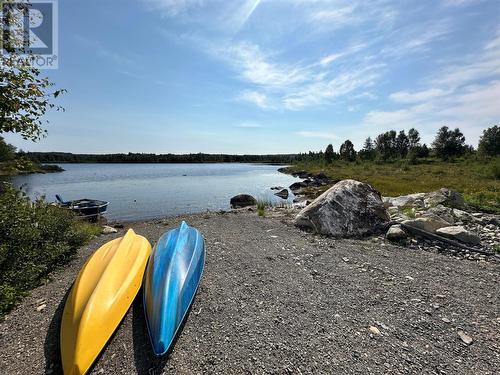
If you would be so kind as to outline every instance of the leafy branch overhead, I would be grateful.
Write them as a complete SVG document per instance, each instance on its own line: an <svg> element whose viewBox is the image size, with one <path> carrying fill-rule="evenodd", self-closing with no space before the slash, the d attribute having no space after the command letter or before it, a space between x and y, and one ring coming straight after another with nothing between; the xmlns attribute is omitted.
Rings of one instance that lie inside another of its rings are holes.
<svg viewBox="0 0 500 375"><path fill-rule="evenodd" d="M43 128L44 122L49 123L43 117L49 109L64 110L63 108L54 104L53 100L67 90L61 89L54 89L54 84L46 77L42 77L40 70L32 66L29 62L34 57L31 51L21 57L11 45L2 40L2 52L0 56L1 69L0 74L0 134L10 132L20 134L24 139L36 141L45 136L47 131ZM14 18L6 16L8 22L16 22ZM4 5L4 11L9 8Z"/></svg>

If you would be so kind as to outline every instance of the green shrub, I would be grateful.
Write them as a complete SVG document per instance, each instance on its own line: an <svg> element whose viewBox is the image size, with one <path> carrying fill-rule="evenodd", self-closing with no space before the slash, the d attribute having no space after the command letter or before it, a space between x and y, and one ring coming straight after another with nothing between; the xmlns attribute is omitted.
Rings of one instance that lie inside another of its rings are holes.
<svg viewBox="0 0 500 375"><path fill-rule="evenodd" d="M21 296L31 289L39 285L40 281L58 265L65 263L76 253L77 249L93 236L99 233L99 227L80 220L71 212L46 203L42 199L32 202L21 193L9 185L2 185L0 195L0 315L11 309Z"/></svg>

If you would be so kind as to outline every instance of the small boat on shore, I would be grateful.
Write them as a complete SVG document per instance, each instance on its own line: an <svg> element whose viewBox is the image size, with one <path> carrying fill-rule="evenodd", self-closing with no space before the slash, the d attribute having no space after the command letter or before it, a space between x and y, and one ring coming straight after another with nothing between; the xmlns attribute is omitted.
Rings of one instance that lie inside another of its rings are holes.
<svg viewBox="0 0 500 375"><path fill-rule="evenodd" d="M144 306L147 325L153 350L156 355L163 355L169 350L192 303L201 279L205 261L205 250L204 239L200 232L183 221L179 227L164 234L155 246L151 255L145 272L143 288Z"/></svg>
<svg viewBox="0 0 500 375"><path fill-rule="evenodd" d="M136 234L131 228L124 237L115 239L103 245L89 258L79 273L67 298L63 312L60 335L60 342L63 370L65 375L81 375L87 372L116 329L128 310L141 287L145 268L151 251L151 245L147 239Z"/></svg>
<svg viewBox="0 0 500 375"><path fill-rule="evenodd" d="M75 200L71 201L64 201L60 196L56 194L57 203L60 207L68 209L90 220L96 220L102 215L106 213L108 208L109 202L105 201L84 198L84 199Z"/></svg>

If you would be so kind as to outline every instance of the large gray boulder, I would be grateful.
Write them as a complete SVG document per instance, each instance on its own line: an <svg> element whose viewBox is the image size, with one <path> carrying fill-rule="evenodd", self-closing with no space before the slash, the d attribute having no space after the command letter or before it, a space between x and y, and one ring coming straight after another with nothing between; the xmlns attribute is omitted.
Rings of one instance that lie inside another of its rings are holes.
<svg viewBox="0 0 500 375"><path fill-rule="evenodd" d="M465 243L474 244L480 244L480 238L476 235L468 231L462 226L447 226L449 227L444 227L437 230L436 233L442 236L460 241Z"/></svg>
<svg viewBox="0 0 500 375"><path fill-rule="evenodd" d="M232 208L239 208L256 205L257 201L256 200L253 196L246 194L240 194L235 196L230 199L230 204Z"/></svg>
<svg viewBox="0 0 500 375"><path fill-rule="evenodd" d="M433 206L441 205L452 208L462 209L466 207L464 197L459 192L444 188L441 189L433 192L427 193L424 199L424 203L426 208L435 207Z"/></svg>
<svg viewBox="0 0 500 375"><path fill-rule="evenodd" d="M428 214L433 214L439 217L447 222L451 224L454 224L455 220L453 213L453 209L444 206L440 204L436 206L430 208L425 212Z"/></svg>
<svg viewBox="0 0 500 375"><path fill-rule="evenodd" d="M452 224L448 222L434 214L430 213L417 218L403 221L403 224L408 226L414 228L420 229L432 233L434 233L440 228L446 227Z"/></svg>
<svg viewBox="0 0 500 375"><path fill-rule="evenodd" d="M339 237L354 237L368 235L381 232L381 226L389 221L389 217L385 209L379 192L368 184L353 180L343 180L336 184L320 196L308 206L300 211L295 220L295 225L302 228L309 229L321 234Z"/></svg>

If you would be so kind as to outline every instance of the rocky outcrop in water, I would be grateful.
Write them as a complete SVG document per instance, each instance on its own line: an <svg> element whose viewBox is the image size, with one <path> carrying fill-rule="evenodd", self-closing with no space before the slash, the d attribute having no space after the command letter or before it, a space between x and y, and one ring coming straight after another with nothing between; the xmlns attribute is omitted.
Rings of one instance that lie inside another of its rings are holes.
<svg viewBox="0 0 500 375"><path fill-rule="evenodd" d="M280 192L275 193L275 195L283 199L288 199L289 195L289 193L288 189L283 189L279 191Z"/></svg>
<svg viewBox="0 0 500 375"><path fill-rule="evenodd" d="M230 199L230 204L232 208L239 208L251 206L256 205L257 201L256 200L253 196L246 194L240 194L235 196Z"/></svg>

